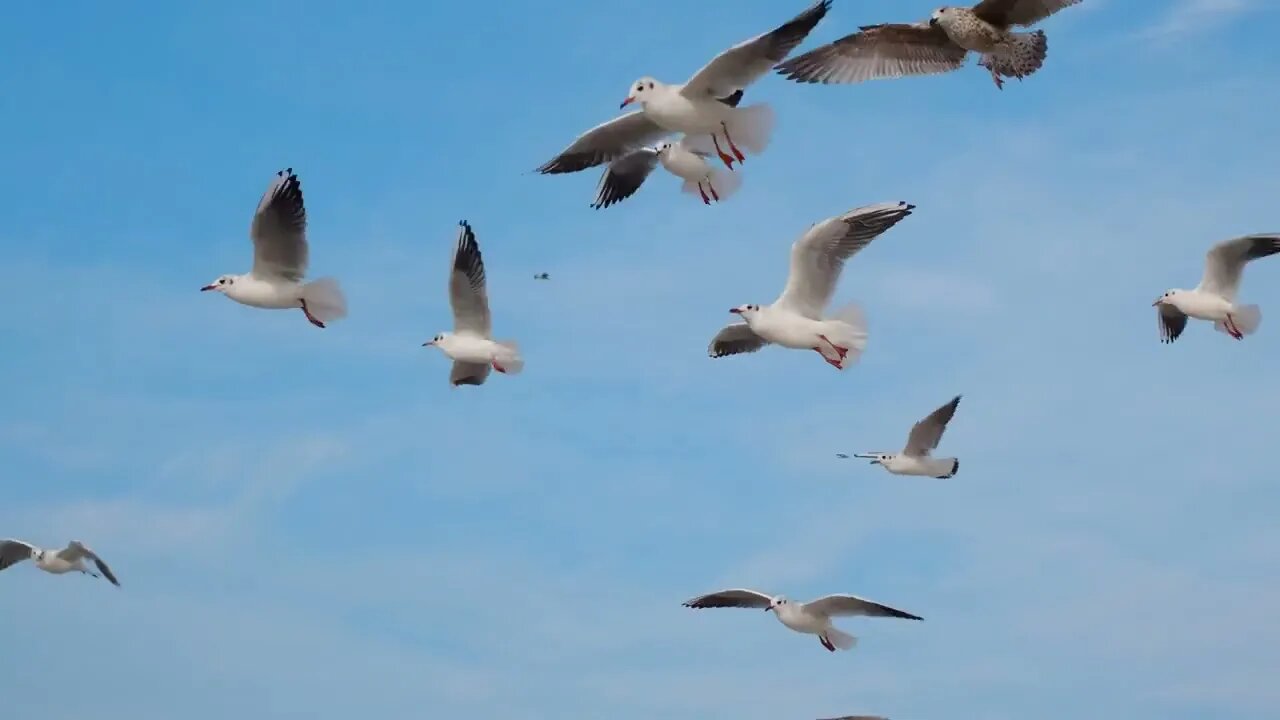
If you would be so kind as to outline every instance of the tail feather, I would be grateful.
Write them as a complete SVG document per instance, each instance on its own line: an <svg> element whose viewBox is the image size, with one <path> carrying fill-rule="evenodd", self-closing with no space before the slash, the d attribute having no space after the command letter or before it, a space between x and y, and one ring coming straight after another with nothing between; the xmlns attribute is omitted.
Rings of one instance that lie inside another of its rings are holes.
<svg viewBox="0 0 1280 720"><path fill-rule="evenodd" d="M519 350L518 344L514 341L496 341L497 348L494 353L493 360L495 368L502 372L513 375L518 374L523 370L524 362Z"/></svg>
<svg viewBox="0 0 1280 720"><path fill-rule="evenodd" d="M327 277L307 283L303 287L303 297L307 304L307 308L310 313L322 322L327 322L343 318L347 315L347 306L345 297L336 279Z"/></svg>
<svg viewBox="0 0 1280 720"><path fill-rule="evenodd" d="M832 361L838 361L840 370L856 363L866 346L868 336L865 315L859 306L851 304L837 309L824 322L824 334L832 344L847 351L843 358L831 357Z"/></svg>
<svg viewBox="0 0 1280 720"><path fill-rule="evenodd" d="M1041 68L1047 55L1047 37L1042 30L1031 32L1011 33L1011 40L995 52L984 55L979 63L997 75L1021 79L1032 74Z"/></svg>
<svg viewBox="0 0 1280 720"><path fill-rule="evenodd" d="M760 154L766 149L771 139L775 118L773 109L767 104L762 103L736 109L726 123L730 137L736 146L745 151L754 154Z"/></svg>
<svg viewBox="0 0 1280 720"><path fill-rule="evenodd" d="M1250 335L1256 332L1260 325L1262 317L1260 307L1255 305L1238 306L1231 312L1230 316L1236 329L1243 335ZM1225 321L1218 321L1214 323L1214 328L1220 332L1228 333Z"/></svg>
<svg viewBox="0 0 1280 720"><path fill-rule="evenodd" d="M951 468L946 474L938 476L938 479L948 479L953 477L957 474L959 467L959 461L955 458L951 458Z"/></svg>
<svg viewBox="0 0 1280 720"><path fill-rule="evenodd" d="M857 643L857 639L853 636L835 628L830 628L825 634L832 645L841 650L851 650Z"/></svg>

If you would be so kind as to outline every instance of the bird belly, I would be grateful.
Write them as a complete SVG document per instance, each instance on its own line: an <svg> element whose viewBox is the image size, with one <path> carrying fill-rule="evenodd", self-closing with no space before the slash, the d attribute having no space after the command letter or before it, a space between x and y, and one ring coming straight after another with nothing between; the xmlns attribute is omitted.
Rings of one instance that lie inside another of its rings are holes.
<svg viewBox="0 0 1280 720"><path fill-rule="evenodd" d="M46 572L54 574L63 574L71 571L75 568L75 564L57 557L53 557L37 561L36 565Z"/></svg>
<svg viewBox="0 0 1280 720"><path fill-rule="evenodd" d="M935 477L949 474L953 466L953 459L938 459L930 457L919 458L908 456L898 456L886 467L893 473L903 475Z"/></svg>
<svg viewBox="0 0 1280 720"><path fill-rule="evenodd" d="M764 317L759 319L753 324L752 329L758 335L774 344L793 349L812 349L819 344L820 324L798 316L793 316L780 321Z"/></svg>
<svg viewBox="0 0 1280 720"><path fill-rule="evenodd" d="M1181 298L1177 306L1185 314L1193 318L1214 322L1222 320L1235 308L1232 304L1223 298L1201 293Z"/></svg>
<svg viewBox="0 0 1280 720"><path fill-rule="evenodd" d="M454 336L454 341L446 348L442 348L451 359L463 362L486 364L491 363L493 356L493 342L483 338L464 336Z"/></svg>
<svg viewBox="0 0 1280 720"><path fill-rule="evenodd" d="M966 50L982 53L987 53L995 50L1003 44L1007 38L1008 34L974 17L971 21L958 24L947 32L953 42Z"/></svg>
<svg viewBox="0 0 1280 720"><path fill-rule="evenodd" d="M225 294L232 299L242 304L263 309L288 309L300 307L301 292L299 284L278 285L251 279L241 279L229 290Z"/></svg>
<svg viewBox="0 0 1280 720"><path fill-rule="evenodd" d="M684 180L696 183L707 179L710 173L710 168L703 159L691 153L682 153L671 157L662 159L663 166L672 174Z"/></svg>
<svg viewBox="0 0 1280 720"><path fill-rule="evenodd" d="M672 92L659 101L649 102L644 105L644 112L656 124L669 131L690 134L710 133L720 129L721 118L717 108L718 102L696 103L677 92Z"/></svg>
<svg viewBox="0 0 1280 720"><path fill-rule="evenodd" d="M829 625L829 622L823 620L804 613L782 613L777 617L785 626L797 632L809 634L820 634L824 633Z"/></svg>

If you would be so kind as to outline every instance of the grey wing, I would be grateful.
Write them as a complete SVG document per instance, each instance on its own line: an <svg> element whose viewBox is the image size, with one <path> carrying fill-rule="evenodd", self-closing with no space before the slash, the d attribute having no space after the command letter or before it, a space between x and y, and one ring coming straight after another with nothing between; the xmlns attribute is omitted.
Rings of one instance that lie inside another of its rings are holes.
<svg viewBox="0 0 1280 720"><path fill-rule="evenodd" d="M1187 324L1188 316L1173 306L1166 304L1161 304L1158 309L1158 320L1161 342L1166 344L1174 342L1182 334Z"/></svg>
<svg viewBox="0 0 1280 720"><path fill-rule="evenodd" d="M1029 26L1067 7L1077 4L1082 0L983 0L973 7L973 12L982 19L1000 28L1006 28L1010 26Z"/></svg>
<svg viewBox="0 0 1280 720"><path fill-rule="evenodd" d="M455 387L462 385L478 386L483 384L489 375L491 368L489 364L454 361L452 367L450 375L450 384Z"/></svg>
<svg viewBox="0 0 1280 720"><path fill-rule="evenodd" d="M756 352L769 343L758 335L745 323L735 323L727 326L717 333L711 342L708 349L709 356L715 358L738 354Z"/></svg>
<svg viewBox="0 0 1280 720"><path fill-rule="evenodd" d="M681 89L682 94L695 99L705 97L723 98L747 86L769 71L775 64L784 60L791 51L802 42L829 10L832 0L821 0L800 14L773 30L741 43L721 53L692 77Z"/></svg>
<svg viewBox="0 0 1280 720"><path fill-rule="evenodd" d="M1233 302L1240 286L1244 265L1250 261L1280 252L1280 234L1255 234L1221 242L1212 247L1207 254L1205 271L1198 289L1203 291L1217 294Z"/></svg>
<svg viewBox="0 0 1280 720"><path fill-rule="evenodd" d="M685 607L696 609L717 608L751 608L762 609L770 607L772 600L771 596L750 589L729 589L693 598L681 604Z"/></svg>
<svg viewBox="0 0 1280 720"><path fill-rule="evenodd" d="M937 409L924 419L915 424L909 434L904 453L909 456L926 456L937 447L945 431L947 425L954 415L962 396L958 395L950 401Z"/></svg>
<svg viewBox="0 0 1280 720"><path fill-rule="evenodd" d="M86 558L92 560L102 576L116 586L120 584L108 566L96 553L79 541L74 540L69 543L68 547L56 553L59 557L70 562Z"/></svg>
<svg viewBox="0 0 1280 720"><path fill-rule="evenodd" d="M857 616L890 617L918 620L924 620L920 617L873 601L851 595L836 594L826 596L805 604L805 608L827 616Z"/></svg>
<svg viewBox="0 0 1280 720"><path fill-rule="evenodd" d="M845 262L877 237L911 214L915 206L904 202L864 206L815 224L792 245L790 271L784 291L775 303L812 319L820 319L823 310L830 300Z"/></svg>
<svg viewBox="0 0 1280 720"><path fill-rule="evenodd" d="M19 540L7 539L0 542L0 571L25 560L30 559L34 546Z"/></svg>
<svg viewBox="0 0 1280 720"><path fill-rule="evenodd" d="M304 278L308 263L308 248L305 235L307 222L304 202L299 180L291 168L279 172L263 196L253 218L251 232L255 252L252 274L262 278L279 278L297 282Z"/></svg>
<svg viewBox="0 0 1280 720"><path fill-rule="evenodd" d="M922 24L882 24L861 27L860 31L782 63L777 68L780 74L796 82L849 84L874 79L934 74L956 70L963 65L967 51L954 43L939 27Z"/></svg>
<svg viewBox="0 0 1280 720"><path fill-rule="evenodd" d="M488 338L491 332L491 320L487 294L485 270L481 253L472 228L466 221L461 221L450 276L450 299L454 317L455 332L468 332Z"/></svg>
<svg viewBox="0 0 1280 720"><path fill-rule="evenodd" d="M635 111L601 124L583 134L557 156L537 169L541 174L554 174L576 172L610 162L639 148L656 143L671 133L655 124L643 111Z"/></svg>
<svg viewBox="0 0 1280 720"><path fill-rule="evenodd" d="M642 148L612 161L602 175L598 189L596 201L591 206L596 209L608 207L632 196L642 185L658 164L658 153L652 148Z"/></svg>

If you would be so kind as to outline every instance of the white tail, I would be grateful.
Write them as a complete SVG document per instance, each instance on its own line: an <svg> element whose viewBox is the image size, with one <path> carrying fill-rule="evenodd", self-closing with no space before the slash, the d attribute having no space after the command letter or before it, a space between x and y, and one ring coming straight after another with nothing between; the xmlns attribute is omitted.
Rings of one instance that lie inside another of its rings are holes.
<svg viewBox="0 0 1280 720"><path fill-rule="evenodd" d="M771 106L762 103L736 109L726 123L730 138L736 146L745 151L754 154L760 154L768 147L773 130L775 117Z"/></svg>
<svg viewBox="0 0 1280 720"><path fill-rule="evenodd" d="M838 367L842 370L857 362L866 346L868 336L865 316L860 307L856 305L849 305L838 309L829 317L822 321L825 327L824 334L832 344L847 351L842 359L837 356L829 356L825 350L823 354L838 362Z"/></svg>
<svg viewBox="0 0 1280 720"><path fill-rule="evenodd" d="M500 372L514 375L520 373L525 365L520 353L518 344L514 341L495 341L496 348L493 357L494 368Z"/></svg>
<svg viewBox="0 0 1280 720"><path fill-rule="evenodd" d="M1236 306L1230 315L1235 328L1243 335L1250 335L1257 331L1260 325L1262 317L1259 306L1255 305ZM1227 329L1224 321L1218 321L1214 323L1214 328L1220 332L1227 333Z"/></svg>
<svg viewBox="0 0 1280 720"><path fill-rule="evenodd" d="M320 321L327 322L345 317L347 313L346 299L336 279L325 277L303 285L303 297L307 304L308 311Z"/></svg>
<svg viewBox="0 0 1280 720"><path fill-rule="evenodd" d="M832 627L825 632L826 636L833 646L841 650L851 650L857 643L857 639L851 635Z"/></svg>
<svg viewBox="0 0 1280 720"><path fill-rule="evenodd" d="M710 202L716 202L730 198L742 185L742 174L721 168L710 168L708 178L698 182L686 180L683 184L681 190L685 193L700 197L704 197Z"/></svg>
<svg viewBox="0 0 1280 720"><path fill-rule="evenodd" d="M983 56L979 64L999 75L1021 79L1032 74L1042 66L1047 54L1047 38L1043 31L1012 33L1010 42L994 52Z"/></svg>

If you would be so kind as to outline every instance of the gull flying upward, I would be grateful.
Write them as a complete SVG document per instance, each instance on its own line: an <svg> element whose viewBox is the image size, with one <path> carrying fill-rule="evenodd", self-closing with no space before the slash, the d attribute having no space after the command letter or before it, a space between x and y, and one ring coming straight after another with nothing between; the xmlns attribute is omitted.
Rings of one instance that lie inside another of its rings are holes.
<svg viewBox="0 0 1280 720"><path fill-rule="evenodd" d="M957 409L961 396L957 396L914 425L909 434L906 445L901 453L865 453L854 455L859 458L870 459L872 464L879 464L892 474L934 477L940 479L952 478L958 472L959 462L957 458L932 458L929 453L937 447L948 424Z"/></svg>
<svg viewBox="0 0 1280 720"><path fill-rule="evenodd" d="M857 32L780 64L776 69L789 79L805 83L854 83L872 79L943 73L961 68L969 51L983 55L978 65L988 69L997 87L1003 89L1003 77L1024 78L1041 68L1047 54L1047 39L1043 31L1015 32L1010 29L1016 26L1027 27L1082 0L983 0L972 7L943 7L935 10L927 23L901 24L880 24L864 26Z"/></svg>
<svg viewBox="0 0 1280 720"><path fill-rule="evenodd" d="M722 162L731 169L734 159L740 162L746 159L741 148L755 155L763 152L769 141L773 123L773 112L767 104L738 108L744 88L763 76L795 48L827 13L832 0L822 0L778 28L736 45L718 55L684 84L666 84L647 76L633 82L622 107L639 102L641 109L606 122L586 132L558 155L537 170L544 174L575 172L612 161L673 134L710 135ZM728 150L720 145L721 136L725 140Z"/></svg>
<svg viewBox="0 0 1280 720"><path fill-rule="evenodd" d="M771 343L794 349L813 349L831 365L842 370L855 361L865 347L867 336L865 322L860 309L855 306L846 306L824 320L822 313L830 301L845 262L877 237L909 215L915 206L900 201L861 207L813 225L792 245L790 273L784 291L772 305L743 305L729 310L746 321L725 326L710 343L709 354L712 358L756 351Z"/></svg>
<svg viewBox="0 0 1280 720"><path fill-rule="evenodd" d="M659 164L672 174L684 180L681 190L686 193L699 195L704 205L726 199L741 186L741 175L713 167L706 160L711 153L694 147L688 135L677 142L664 141L653 147L640 148L611 162L601 178L596 201L592 206L597 209L608 207L628 198L635 193Z"/></svg>
<svg viewBox="0 0 1280 720"><path fill-rule="evenodd" d="M1181 335L1185 328L1189 317L1213 322L1216 330L1226 333L1238 340L1257 331L1261 321L1261 311L1257 305L1237 305L1236 299L1245 265L1252 260L1280 253L1280 234L1256 234L1223 241L1213 246L1207 254L1204 273L1200 284L1193 290L1173 289L1167 291L1152 304L1157 307L1161 341L1170 344Z"/></svg>
<svg viewBox="0 0 1280 720"><path fill-rule="evenodd" d="M782 624L796 632L818 635L821 644L830 651L851 649L856 643L856 638L835 628L830 618L838 616L890 617L917 620L921 617L852 595L830 595L805 603L792 602L783 596L772 596L749 589L729 589L694 598L682 604L686 607L697 609L712 608L752 608L772 611Z"/></svg>
<svg viewBox="0 0 1280 720"><path fill-rule="evenodd" d="M105 562L89 548L78 541L72 540L65 549L51 550L42 549L23 541L12 539L0 540L0 571L28 559L33 560L38 568L53 574L63 574L75 571L95 577L104 577L115 586L121 585ZM98 574L88 569L84 563L86 559L91 560L97 568Z"/></svg>
<svg viewBox="0 0 1280 720"><path fill-rule="evenodd" d="M423 345L438 347L453 362L450 378L452 386L484 384L491 367L501 373L517 374L523 369L523 361L515 341L493 341L483 260L472 227L465 221L461 221L454 251L449 285L450 299L454 317L454 332L442 332Z"/></svg>
<svg viewBox="0 0 1280 720"><path fill-rule="evenodd" d="M317 327L324 328L326 322L346 316L346 302L337 281L331 278L323 278L303 284L308 262L308 245L305 237L307 221L300 183L291 167L278 173L261 199L251 224L251 235L254 245L254 262L250 272L242 275L223 275L200 290L220 292L237 302L254 307L270 309L301 308L309 321Z"/></svg>

